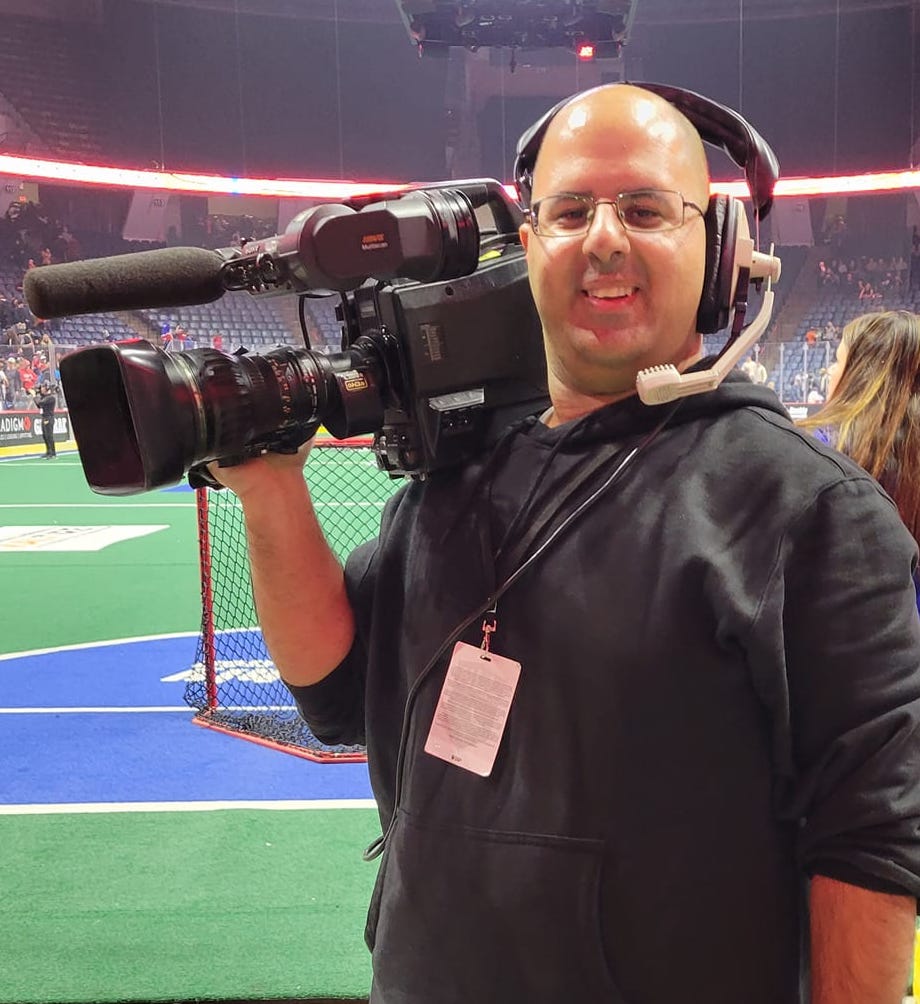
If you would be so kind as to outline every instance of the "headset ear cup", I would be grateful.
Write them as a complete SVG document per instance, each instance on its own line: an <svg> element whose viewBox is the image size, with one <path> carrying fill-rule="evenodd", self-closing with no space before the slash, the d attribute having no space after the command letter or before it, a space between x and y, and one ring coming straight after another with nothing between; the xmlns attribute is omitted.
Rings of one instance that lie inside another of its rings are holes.
<svg viewBox="0 0 920 1004"><path fill-rule="evenodd" d="M703 288L697 318L697 331L706 334L721 331L729 325L731 317L735 251L739 221L739 213L743 211L738 200L722 195L714 195L710 199L704 219L706 234L706 258Z"/></svg>

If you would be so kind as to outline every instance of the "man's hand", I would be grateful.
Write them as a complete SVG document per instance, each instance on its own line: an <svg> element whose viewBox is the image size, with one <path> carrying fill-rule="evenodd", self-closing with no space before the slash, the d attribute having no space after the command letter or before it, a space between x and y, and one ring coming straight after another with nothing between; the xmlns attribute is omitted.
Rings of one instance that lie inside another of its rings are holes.
<svg viewBox="0 0 920 1004"><path fill-rule="evenodd" d="M303 482L303 470L315 438L314 436L300 447L296 453L288 454L269 452L250 459L239 465L221 466L216 460L207 465L208 470L215 479L236 494L244 503L250 499L255 500L262 494L269 496L294 481L299 487Z"/></svg>

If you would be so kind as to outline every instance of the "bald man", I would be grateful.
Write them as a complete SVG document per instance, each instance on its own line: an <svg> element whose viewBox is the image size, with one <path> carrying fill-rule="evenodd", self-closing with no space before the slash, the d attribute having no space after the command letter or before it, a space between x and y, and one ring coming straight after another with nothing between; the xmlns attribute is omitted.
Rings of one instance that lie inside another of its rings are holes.
<svg viewBox="0 0 920 1004"><path fill-rule="evenodd" d="M555 423L578 418L603 405L635 393L636 374L643 368L672 362L682 370L701 355L701 337L694 326L703 285L706 240L703 216L709 197L708 167L701 140L689 122L661 98L632 87L621 86L592 93L572 103L551 124L541 148L534 175L533 199L538 218L543 198L559 199L559 193L589 195L608 200L619 191L656 190L676 197L681 226L637 236L617 222L616 204L607 200L597 207L598 222L579 239L538 239L529 223L521 228L533 293L543 324ZM573 211L574 202L542 204L543 215ZM617 164L615 191L611 189L611 164Z"/></svg>
<svg viewBox="0 0 920 1004"><path fill-rule="evenodd" d="M698 1004L897 1004L906 985L920 872L917 837L920 815L920 634L911 579L915 548L889 501L862 471L794 428L772 391L732 375L717 390L668 405L645 407L634 393L637 371L661 363L691 369L702 353L695 321L703 283L709 182L702 145L691 124L663 99L633 86L611 85L574 97L552 120L537 158L531 212L521 234L545 341L552 408L514 425L477 461L404 487L385 508L379 539L354 551L342 573L314 519L298 458L272 457L215 471L243 500L260 621L269 650L317 737L328 742L365 742L386 844L365 933L373 954L374 1004L658 1004L677 999Z"/></svg>

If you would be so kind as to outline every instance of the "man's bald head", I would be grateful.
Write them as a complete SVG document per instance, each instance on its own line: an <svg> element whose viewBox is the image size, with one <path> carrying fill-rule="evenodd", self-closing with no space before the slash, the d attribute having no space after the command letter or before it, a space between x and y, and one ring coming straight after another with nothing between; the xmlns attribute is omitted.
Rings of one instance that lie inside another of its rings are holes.
<svg viewBox="0 0 920 1004"><path fill-rule="evenodd" d="M616 157L617 137L622 136L621 146L625 147L631 137L640 133L648 143L658 147L662 156L687 169L686 176L693 178L693 190L683 193L685 197L705 206L709 197L709 170L703 143L693 124L675 107L659 95L639 87L626 84L609 84L592 89L575 97L558 112L549 124L537 155L533 177L533 201L548 193L543 186L551 172L546 169L569 155L583 133L601 131L609 134L611 141L611 160Z"/></svg>

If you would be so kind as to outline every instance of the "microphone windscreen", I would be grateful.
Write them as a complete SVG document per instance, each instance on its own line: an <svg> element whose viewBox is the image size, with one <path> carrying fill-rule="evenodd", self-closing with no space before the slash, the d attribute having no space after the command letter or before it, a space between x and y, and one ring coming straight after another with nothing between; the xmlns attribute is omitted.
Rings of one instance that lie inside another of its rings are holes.
<svg viewBox="0 0 920 1004"><path fill-rule="evenodd" d="M80 314L126 310L165 308L210 303L225 293L221 270L223 258L214 251L197 248L165 248L129 254L32 268L25 275L23 288L28 305L36 317L46 319Z"/></svg>

